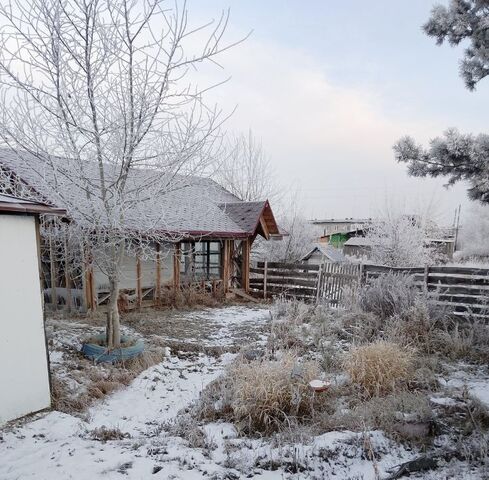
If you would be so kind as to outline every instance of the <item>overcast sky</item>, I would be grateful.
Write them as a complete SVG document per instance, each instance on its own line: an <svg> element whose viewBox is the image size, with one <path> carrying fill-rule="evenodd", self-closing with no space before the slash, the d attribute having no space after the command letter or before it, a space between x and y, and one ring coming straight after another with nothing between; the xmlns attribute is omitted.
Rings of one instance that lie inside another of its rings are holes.
<svg viewBox="0 0 489 480"><path fill-rule="evenodd" d="M287 191L298 188L305 214L309 217L375 216L387 201L413 211L434 202L437 214L446 220L452 219L455 207L461 202L467 211L465 188L461 185L447 191L443 187L444 181L407 178L404 165L395 164L392 146L401 135L409 134L424 143L453 125L464 131L478 133L484 130L489 93L489 83L482 83L474 93L467 91L458 73L460 51L446 46L439 47L420 30L434 2L430 0L344 0L340 2L329 0L290 1L286 0L190 0L188 5L192 19L210 19L218 16L222 8L231 7L231 22L226 36L232 41L253 30L250 38L220 58L225 70L206 73L213 78L231 77L230 81L212 93L212 97L225 109L238 108L227 125L230 131L246 131L249 127L262 140L276 171L277 178Z"/></svg>

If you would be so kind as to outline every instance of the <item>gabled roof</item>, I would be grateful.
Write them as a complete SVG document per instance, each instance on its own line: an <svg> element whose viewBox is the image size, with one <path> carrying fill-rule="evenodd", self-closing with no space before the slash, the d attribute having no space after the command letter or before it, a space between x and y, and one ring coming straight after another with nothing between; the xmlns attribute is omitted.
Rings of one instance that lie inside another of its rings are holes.
<svg viewBox="0 0 489 480"><path fill-rule="evenodd" d="M143 230L155 229L154 218L158 218L157 231L163 234L167 233L191 237L213 237L244 238L258 233L268 238L259 227L263 217L270 218L271 211L268 201L258 202L244 202L226 190L211 179L195 176L173 175L168 179L169 189L165 194L139 202L130 208L127 214L126 227L136 229L141 228L141 222L148 220L148 225L143 225ZM49 202L58 207L66 208L70 217L70 206L63 203L63 194L73 195L73 189L78 188L71 181L63 185L62 179L56 178L60 195L56 196L50 186L53 181L50 177L52 170L46 167L45 162L37 156L27 153L19 153L10 149L0 149L0 165L7 168ZM161 171L139 168L133 169L129 181L135 189L157 178L159 182L165 175ZM99 182L95 164L84 164L83 172L95 186ZM273 221L267 220L268 227L278 234L278 229L271 213ZM110 179L110 168L106 176ZM56 159L61 162L66 159Z"/></svg>
<svg viewBox="0 0 489 480"><path fill-rule="evenodd" d="M65 215L66 211L62 209L58 209L39 202L25 200L8 195L0 194L0 212L27 214L42 214Z"/></svg>
<svg viewBox="0 0 489 480"><path fill-rule="evenodd" d="M267 239L272 236L282 236L284 233L280 231L272 212L268 200L264 201L252 202L228 202L219 206L233 221L247 232L253 235L260 233Z"/></svg>
<svg viewBox="0 0 489 480"><path fill-rule="evenodd" d="M334 247L328 244L317 243L311 251L306 254L301 260L304 261L309 259L315 252L319 252L333 262L338 262L338 263L347 261L346 257L344 256L340 249Z"/></svg>

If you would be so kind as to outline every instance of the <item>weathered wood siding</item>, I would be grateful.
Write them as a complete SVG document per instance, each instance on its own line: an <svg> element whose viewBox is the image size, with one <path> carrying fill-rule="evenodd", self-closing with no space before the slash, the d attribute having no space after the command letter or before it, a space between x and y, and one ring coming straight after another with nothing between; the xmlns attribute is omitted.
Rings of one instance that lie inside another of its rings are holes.
<svg viewBox="0 0 489 480"><path fill-rule="evenodd" d="M136 289L137 285L137 257L126 253L123 259L121 272L120 287L122 290L126 290ZM161 255L160 263L161 267L160 273L162 286L173 281L173 244L162 244L160 249ZM148 288L156 286L156 278L157 274L156 269L156 247L154 247L154 253L153 258L144 259L140 258L141 268L141 284L142 288ZM103 269L103 264L97 263L97 254L95 251L94 256L94 267L93 269L95 288L98 293L109 290L108 278Z"/></svg>

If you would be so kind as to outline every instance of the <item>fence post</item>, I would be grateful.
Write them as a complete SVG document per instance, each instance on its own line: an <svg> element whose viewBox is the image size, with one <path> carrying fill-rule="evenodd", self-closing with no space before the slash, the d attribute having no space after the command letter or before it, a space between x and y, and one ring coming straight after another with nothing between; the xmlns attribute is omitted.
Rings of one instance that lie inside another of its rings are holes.
<svg viewBox="0 0 489 480"><path fill-rule="evenodd" d="M319 266L317 283L316 290L316 303L319 303L320 293L321 292L322 278L323 266L321 263Z"/></svg>
<svg viewBox="0 0 489 480"><path fill-rule="evenodd" d="M263 298L266 299L267 297L267 281L268 265L268 261L265 261L264 263L264 267L263 286Z"/></svg>
<svg viewBox="0 0 489 480"><path fill-rule="evenodd" d="M425 265L424 272L424 276L423 287L425 292L429 291L428 290L428 284L429 270L429 266L427 265Z"/></svg>
<svg viewBox="0 0 489 480"><path fill-rule="evenodd" d="M364 268L364 264L362 263L360 263L359 268L359 273L358 282L360 287L363 284L364 280L364 272L365 274Z"/></svg>

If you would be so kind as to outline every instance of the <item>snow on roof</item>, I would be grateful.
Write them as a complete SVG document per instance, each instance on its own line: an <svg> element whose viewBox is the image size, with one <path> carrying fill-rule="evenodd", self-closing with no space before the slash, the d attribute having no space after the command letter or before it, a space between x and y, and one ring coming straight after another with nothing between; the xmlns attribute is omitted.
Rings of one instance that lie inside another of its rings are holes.
<svg viewBox="0 0 489 480"><path fill-rule="evenodd" d="M202 177L171 174L168 179L168 191L155 198L150 198L136 202L127 211L126 228L155 229L155 218L158 218L158 231L164 232L186 234L190 236L245 237L253 234L266 202L244 202L226 190L211 179ZM70 205L63 203L63 196L74 196L72 190L76 188L72 181L62 183L62 179L56 178L60 195L54 198L52 192L52 169L46 167L46 162L34 155L27 153L19 153L10 149L0 149L0 164L9 169L53 204L67 209L70 216ZM155 169L139 168L131 170L131 175L128 180L135 189L155 181L161 182L165 174ZM96 190L99 177L96 170L97 166L93 164L84 164L82 170ZM78 194L86 195L80 186ZM57 159L63 169L63 159ZM110 179L110 167L106 176Z"/></svg>
<svg viewBox="0 0 489 480"><path fill-rule="evenodd" d="M347 240L344 244L346 246L372 246L372 241L364 237L351 237L351 238Z"/></svg>
<svg viewBox="0 0 489 480"><path fill-rule="evenodd" d="M42 203L31 201L8 195L0 194L0 212L30 213L38 214L43 213L62 214L60 215L66 214L66 210L58 209L54 208Z"/></svg>
<svg viewBox="0 0 489 480"><path fill-rule="evenodd" d="M316 224L325 224L346 223L368 223L372 222L372 218L342 218L336 219L333 218L329 219L315 219L310 221L311 223Z"/></svg>
<svg viewBox="0 0 489 480"><path fill-rule="evenodd" d="M311 251L302 258L303 261L309 259L314 252L318 251L329 259L334 262L343 262L347 261L346 257L343 254L340 249L334 247L328 244L317 243Z"/></svg>

